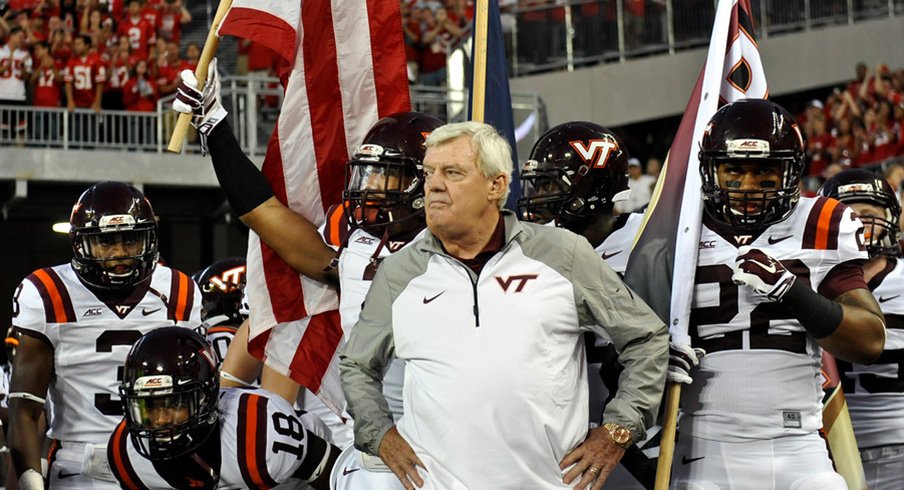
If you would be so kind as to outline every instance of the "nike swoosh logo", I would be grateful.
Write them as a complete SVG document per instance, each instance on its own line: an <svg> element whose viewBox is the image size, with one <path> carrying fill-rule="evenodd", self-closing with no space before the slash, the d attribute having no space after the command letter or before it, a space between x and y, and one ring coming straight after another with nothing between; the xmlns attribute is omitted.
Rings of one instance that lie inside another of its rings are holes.
<svg viewBox="0 0 904 490"><path fill-rule="evenodd" d="M423 304L427 304L433 301L446 292L445 290L438 294L428 299L426 296L423 299Z"/></svg>
<svg viewBox="0 0 904 490"><path fill-rule="evenodd" d="M770 245L774 245L775 244L793 237L793 235L788 235L788 236L777 238L775 238L771 236L767 240Z"/></svg>
<svg viewBox="0 0 904 490"><path fill-rule="evenodd" d="M64 479L80 475L80 473L73 473L65 474L61 469L58 473L58 479Z"/></svg>
<svg viewBox="0 0 904 490"><path fill-rule="evenodd" d="M776 268L774 264L772 265L767 265L763 263L753 259L749 259L750 261L751 262L760 265L763 269L771 274L773 274L776 272Z"/></svg>
<svg viewBox="0 0 904 490"><path fill-rule="evenodd" d="M604 260L606 260L612 257L621 253L622 251L623 250L619 250L610 254L604 253L601 254L601 258Z"/></svg>
<svg viewBox="0 0 904 490"><path fill-rule="evenodd" d="M163 308L158 308L150 310L146 308L143 308L141 312L143 316L147 316L152 314L156 312L161 310Z"/></svg>
<svg viewBox="0 0 904 490"><path fill-rule="evenodd" d="M881 297L881 295L878 301L880 302L878 303L883 303L899 297L901 295L894 295L896 296L888 297L889 298Z"/></svg>
<svg viewBox="0 0 904 490"><path fill-rule="evenodd" d="M686 456L682 456L681 464L685 465L700 460L705 458L706 457L689 458L685 455Z"/></svg>
<svg viewBox="0 0 904 490"><path fill-rule="evenodd" d="M343 476L345 476L356 471L359 471L360 469L361 468L350 469L347 467L346 466L343 470Z"/></svg>

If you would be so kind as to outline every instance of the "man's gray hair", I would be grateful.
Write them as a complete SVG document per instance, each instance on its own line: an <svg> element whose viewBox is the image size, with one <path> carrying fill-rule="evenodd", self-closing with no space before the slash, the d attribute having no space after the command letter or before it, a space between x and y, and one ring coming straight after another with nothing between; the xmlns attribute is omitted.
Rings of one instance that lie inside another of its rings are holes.
<svg viewBox="0 0 904 490"><path fill-rule="evenodd" d="M488 124L474 121L446 124L432 131L426 140L425 144L428 149L446 144L461 137L470 137L470 146L476 157L477 168L485 178L491 179L500 174L504 174L510 184L513 168L510 145L507 140L498 133L495 128ZM511 189L507 186L503 195L497 202L499 209L503 208Z"/></svg>

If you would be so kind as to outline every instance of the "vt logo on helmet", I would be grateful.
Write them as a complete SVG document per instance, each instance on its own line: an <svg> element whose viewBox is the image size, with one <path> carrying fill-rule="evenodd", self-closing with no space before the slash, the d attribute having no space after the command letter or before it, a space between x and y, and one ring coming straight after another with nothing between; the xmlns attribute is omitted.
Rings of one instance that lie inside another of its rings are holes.
<svg viewBox="0 0 904 490"><path fill-rule="evenodd" d="M524 220L541 223L554 222L559 226L575 231L588 221L605 212L611 212L614 202L627 199L629 194L627 169L628 153L624 144L616 134L601 126L590 122L568 122L552 128L539 138L532 150L529 160L522 165L521 178L523 187L522 196L518 202L519 213Z"/></svg>

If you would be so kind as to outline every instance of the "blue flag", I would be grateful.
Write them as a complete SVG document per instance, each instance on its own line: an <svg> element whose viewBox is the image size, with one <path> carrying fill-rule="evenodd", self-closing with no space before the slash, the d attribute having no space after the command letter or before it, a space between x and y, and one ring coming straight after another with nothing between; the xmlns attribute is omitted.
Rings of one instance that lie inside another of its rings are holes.
<svg viewBox="0 0 904 490"><path fill-rule="evenodd" d="M512 157L514 170L510 187L511 191L506 205L508 209L517 210L516 204L521 192L520 180L518 176L518 164L511 97L508 79L508 68L497 0L477 0L475 7L475 15L472 44L471 59L474 71L470 79L470 95L468 109L468 119L485 122L493 126L508 140L512 150ZM485 45L479 41L482 12L486 12L486 28ZM474 102L477 97L485 101L482 114L479 106L475 113ZM474 83L482 77L486 83ZM480 70L481 65L486 69ZM483 77L478 72L484 73Z"/></svg>

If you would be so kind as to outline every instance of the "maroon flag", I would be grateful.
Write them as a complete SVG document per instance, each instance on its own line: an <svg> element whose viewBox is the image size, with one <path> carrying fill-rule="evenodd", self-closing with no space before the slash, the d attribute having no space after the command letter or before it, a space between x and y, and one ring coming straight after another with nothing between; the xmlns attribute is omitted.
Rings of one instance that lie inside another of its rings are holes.
<svg viewBox="0 0 904 490"><path fill-rule="evenodd" d="M382 116L411 109L399 3L377 0L308 1L236 0L218 32L257 41L275 51L282 58L281 80L286 94L278 121L269 143L262 170L279 200L317 225L322 222L329 206L340 202L344 181L344 165L369 128ZM326 404L338 412L344 404L338 375L336 351L343 342L336 291L296 273L253 233L249 239L247 291L251 312L249 350L273 369L288 376L319 395Z"/></svg>

